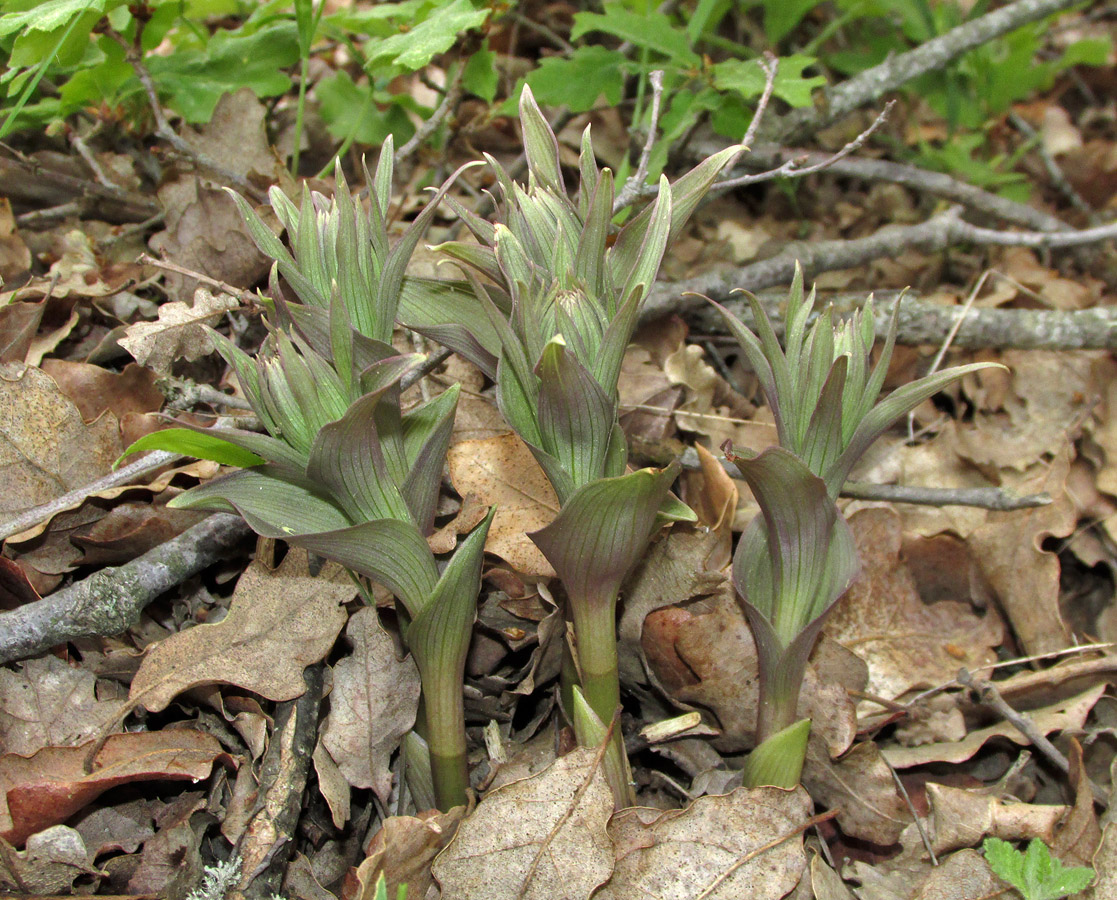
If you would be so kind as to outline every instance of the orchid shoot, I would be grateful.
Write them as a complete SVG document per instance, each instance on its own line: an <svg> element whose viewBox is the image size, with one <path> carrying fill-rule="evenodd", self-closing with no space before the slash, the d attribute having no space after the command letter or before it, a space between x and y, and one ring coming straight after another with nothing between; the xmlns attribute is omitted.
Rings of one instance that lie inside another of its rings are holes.
<svg viewBox="0 0 1117 900"><path fill-rule="evenodd" d="M745 765L745 783L752 786L767 784L789 788L798 783L806 749L810 721L798 719L797 706L807 661L828 612L849 586L859 566L852 534L834 502L856 462L874 441L914 407L963 375L987 367L983 364L964 365L929 375L894 391L878 403L895 340L895 313L877 365L870 364L875 334L871 301L848 322L835 325L830 309L823 312L809 330L806 324L813 307L813 293L804 300L802 272L797 269L787 306L784 350L758 300L749 297L758 328L755 334L725 309L720 309L757 376L775 419L780 444L758 455L724 448L752 489L761 511L742 535L733 559L732 577L756 642L760 671L760 707L758 713L757 746Z"/></svg>

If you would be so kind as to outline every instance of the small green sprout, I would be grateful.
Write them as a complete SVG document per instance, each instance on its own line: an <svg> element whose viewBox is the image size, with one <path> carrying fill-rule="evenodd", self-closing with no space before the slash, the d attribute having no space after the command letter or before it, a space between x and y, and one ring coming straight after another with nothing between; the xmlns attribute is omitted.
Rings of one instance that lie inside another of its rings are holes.
<svg viewBox="0 0 1117 900"><path fill-rule="evenodd" d="M1095 878L1095 870L1089 867L1066 867L1056 858L1052 856L1046 844L1040 839L1032 839L1023 853L1008 842L994 837L988 837L983 844L984 855L991 869L996 875L1016 888L1026 900L1056 900L1076 894L1086 889Z"/></svg>

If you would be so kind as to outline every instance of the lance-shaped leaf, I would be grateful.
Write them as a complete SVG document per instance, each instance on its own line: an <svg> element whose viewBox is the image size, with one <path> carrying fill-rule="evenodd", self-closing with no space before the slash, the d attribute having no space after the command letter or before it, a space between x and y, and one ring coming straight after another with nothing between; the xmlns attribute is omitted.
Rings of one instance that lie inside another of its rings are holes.
<svg viewBox="0 0 1117 900"><path fill-rule="evenodd" d="M618 477L603 479L581 487L568 499L553 523L529 535L553 567L563 583L572 602L587 603L612 602L628 572L643 554L655 528L657 512L679 470L677 462L663 470L643 469Z"/></svg>
<svg viewBox="0 0 1117 900"><path fill-rule="evenodd" d="M476 612L485 540L495 512L492 508L485 519L460 545L447 565L426 604L407 627L406 640L421 674L427 723L427 738L436 798L442 808L465 802L465 791L468 785L462 688L466 659Z"/></svg>
<svg viewBox="0 0 1117 900"><path fill-rule="evenodd" d="M410 469L401 490L421 533L425 535L432 530L445 460L452 433L454 417L461 386L456 383L436 398L403 416L404 453Z"/></svg>
<svg viewBox="0 0 1117 900"><path fill-rule="evenodd" d="M666 249L671 226L672 208L672 189L665 176L661 176L658 195L652 207L650 219L642 240L630 261L623 252L610 256L613 279L621 286L619 297L624 301L633 293L637 293L641 301L647 296L659 270Z"/></svg>
<svg viewBox="0 0 1117 900"><path fill-rule="evenodd" d="M183 428L170 428L148 434L138 439L128 447L114 466L126 457L136 452L148 450L163 450L217 462L221 464L247 468L264 463L264 458L229 441L211 434Z"/></svg>
<svg viewBox="0 0 1117 900"><path fill-rule="evenodd" d="M801 719L769 737L751 752L745 762L742 772L743 785L750 788L770 786L791 790L798 786L805 758L811 723L809 719Z"/></svg>
<svg viewBox="0 0 1117 900"><path fill-rule="evenodd" d="M616 407L584 366L568 351L561 337L556 337L545 348L539 367L541 381L538 411L538 420L542 447L559 461L568 473L575 489L602 477L616 419ZM559 493L559 500L564 504L567 498Z"/></svg>
<svg viewBox="0 0 1117 900"><path fill-rule="evenodd" d="M525 85L522 91L519 108L525 154L528 160L529 172L541 185L557 192L566 194L561 171L558 141L538 106L529 86Z"/></svg>
<svg viewBox="0 0 1117 900"><path fill-rule="evenodd" d="M307 467L307 476L323 486L354 522L389 518L410 521L410 511L397 485L390 477L376 426L376 409L381 395L373 392L353 403L343 417L320 430L311 449Z"/></svg>
<svg viewBox="0 0 1117 900"><path fill-rule="evenodd" d="M805 627L817 618L845 591L857 570L857 556L852 536L829 495L825 483L813 474L797 456L780 447L773 447L750 459L727 453L748 483L761 509L761 516L746 529L733 559L733 582L743 599L769 621L782 646L787 647Z"/></svg>
<svg viewBox="0 0 1117 900"><path fill-rule="evenodd" d="M991 363L976 363L958 366L932 374L898 388L878 403L862 418L843 452L824 477L835 493L841 489L857 461L878 438L893 425L922 402L967 374L994 367L1004 367Z"/></svg>
<svg viewBox="0 0 1117 900"><path fill-rule="evenodd" d="M610 747L606 748L602 760L606 780L613 793L618 808L636 806L636 799L627 757L620 749L620 741L612 740ZM594 711L586 699L582 690L577 684L572 687L573 701L572 719L576 738L580 747L600 747L610 736L609 728Z"/></svg>

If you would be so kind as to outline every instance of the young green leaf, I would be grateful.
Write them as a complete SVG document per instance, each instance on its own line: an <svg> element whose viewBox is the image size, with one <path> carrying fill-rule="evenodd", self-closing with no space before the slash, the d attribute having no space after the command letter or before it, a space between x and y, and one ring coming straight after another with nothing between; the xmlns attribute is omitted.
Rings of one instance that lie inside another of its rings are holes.
<svg viewBox="0 0 1117 900"><path fill-rule="evenodd" d="M1095 871L1088 867L1064 867L1060 860L1052 856L1046 844L1041 839L1033 839L1023 854L1006 841L990 836L983 843L985 858L996 875L1011 884L1028 900L1057 900L1082 892L1094 880Z"/></svg>

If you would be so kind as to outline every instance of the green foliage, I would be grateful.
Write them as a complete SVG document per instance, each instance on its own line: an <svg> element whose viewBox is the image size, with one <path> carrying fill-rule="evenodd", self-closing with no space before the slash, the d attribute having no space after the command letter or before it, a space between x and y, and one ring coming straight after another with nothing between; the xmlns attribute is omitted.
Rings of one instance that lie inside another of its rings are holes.
<svg viewBox="0 0 1117 900"><path fill-rule="evenodd" d="M1020 891L1025 900L1056 900L1076 894L1088 887L1095 877L1095 871L1089 867L1066 867L1056 858L1052 856L1049 849L1041 839L1033 839L1024 852L1017 850L1009 842L989 836L982 845L985 857L994 873Z"/></svg>

